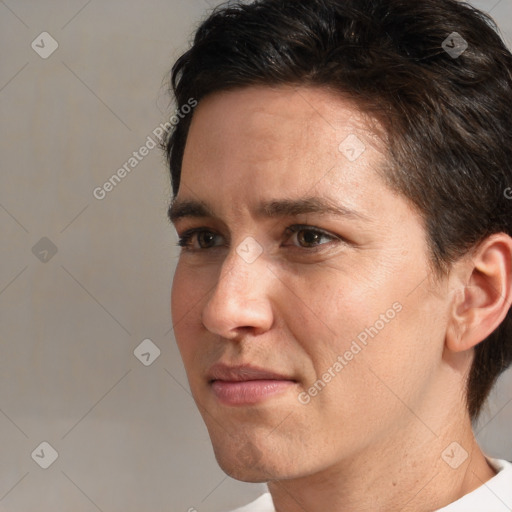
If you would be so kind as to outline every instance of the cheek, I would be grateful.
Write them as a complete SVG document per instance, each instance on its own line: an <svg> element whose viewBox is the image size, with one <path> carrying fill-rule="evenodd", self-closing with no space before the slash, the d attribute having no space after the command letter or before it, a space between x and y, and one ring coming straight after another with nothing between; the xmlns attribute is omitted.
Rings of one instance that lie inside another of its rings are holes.
<svg viewBox="0 0 512 512"><path fill-rule="evenodd" d="M173 323L174 325L182 315L182 311L186 310L187 304L190 300L189 296L185 292L188 286L186 276L182 270L180 263L179 262L174 273L171 289L171 311Z"/></svg>
<svg viewBox="0 0 512 512"><path fill-rule="evenodd" d="M195 280L193 274L189 271L179 262L174 275L171 290L171 314L173 330L175 339L185 364L189 363L191 354L195 352L195 346L199 341L198 336L193 332L200 324L200 309L201 297L205 296L206 290L198 285L197 277Z"/></svg>
<svg viewBox="0 0 512 512"><path fill-rule="evenodd" d="M343 368L325 391L326 408L345 418L350 412L358 411L359 418L374 424L391 425L393 421L405 421L406 404L414 410L419 410L423 399L435 377L443 349L443 328L435 320L439 315L439 304L428 292L419 290L414 294L399 293L390 295L399 299L394 302L390 299L367 303L359 302L356 308L353 303L346 322L338 321L340 336L335 345L328 347L329 361L322 357L321 366L317 366L317 375L322 375L336 360L337 356L341 354Z"/></svg>
<svg viewBox="0 0 512 512"><path fill-rule="evenodd" d="M358 272L346 272L338 268L336 272L317 272L313 275L307 275L290 287L301 300L289 296L287 301L281 299L281 304L286 304L287 326L293 326L293 335L307 354L309 359L306 385L312 385L314 381L325 376L329 390L319 402L332 396L335 401L337 394L357 396L360 401L375 401L376 392L384 398L392 394L386 385L398 391L413 392L413 388L419 389L427 379L442 346L441 330L433 328L432 319L437 317L439 306L424 287L411 291L425 274L424 269L411 263L393 271L380 259L381 264Z"/></svg>
<svg viewBox="0 0 512 512"><path fill-rule="evenodd" d="M378 331L379 335L387 330L398 314L399 305L393 306L397 299L397 294L387 292L385 286L376 286L377 277L367 278L363 272L347 272L340 268L334 271L317 271L301 276L301 280L294 283L288 279L286 290L294 291L280 298L281 310L286 316L285 323L291 328L293 335L300 343L311 359L317 374L324 371L335 362L338 355L342 355L347 351L359 352L352 342L358 342L362 349ZM380 320L380 315L384 315L385 320Z"/></svg>

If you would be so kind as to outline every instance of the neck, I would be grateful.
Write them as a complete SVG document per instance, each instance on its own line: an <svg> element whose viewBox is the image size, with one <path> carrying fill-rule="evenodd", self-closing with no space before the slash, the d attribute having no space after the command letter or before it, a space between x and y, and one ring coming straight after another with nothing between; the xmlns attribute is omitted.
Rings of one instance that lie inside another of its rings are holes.
<svg viewBox="0 0 512 512"><path fill-rule="evenodd" d="M411 417L411 424L405 430L396 432L395 439L387 438L376 446L368 446L366 450L332 467L326 468L315 474L289 480L273 481L268 484L277 512L323 512L327 510L334 512L390 511L416 512L437 510L455 501L480 486L494 476L495 472L488 464L474 437L469 416L465 412L451 417L451 421L446 421L450 414L441 414L437 421L439 429L428 427L415 417Z"/></svg>

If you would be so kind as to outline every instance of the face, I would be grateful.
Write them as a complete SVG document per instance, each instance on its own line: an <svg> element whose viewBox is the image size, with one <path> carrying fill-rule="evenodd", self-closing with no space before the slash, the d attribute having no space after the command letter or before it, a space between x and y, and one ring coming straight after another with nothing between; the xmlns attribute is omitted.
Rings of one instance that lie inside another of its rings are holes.
<svg viewBox="0 0 512 512"><path fill-rule="evenodd" d="M215 94L202 101L195 111L184 155L180 188L171 215L184 244L175 273L172 290L172 313L175 335L186 369L192 393L206 424L218 462L227 473L240 480L255 481L301 477L374 454L384 445L391 446L414 421L414 415L429 414L426 409L437 381L446 325L447 302L430 281L425 233L422 220L405 199L387 188L378 172L385 162L385 155L360 113L351 103L323 89L281 87L277 88L253 87Z"/></svg>

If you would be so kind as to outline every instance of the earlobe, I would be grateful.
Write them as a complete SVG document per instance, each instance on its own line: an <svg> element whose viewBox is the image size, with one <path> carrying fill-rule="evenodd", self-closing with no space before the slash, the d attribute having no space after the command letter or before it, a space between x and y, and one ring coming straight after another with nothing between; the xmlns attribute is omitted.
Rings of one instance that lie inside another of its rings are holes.
<svg viewBox="0 0 512 512"><path fill-rule="evenodd" d="M458 289L454 295L446 336L446 347L453 352L460 352L469 350L485 339L501 324L510 308L512 301L512 238L504 233L498 233L490 236L480 243L467 259L460 263L459 273L463 275L464 286Z"/></svg>

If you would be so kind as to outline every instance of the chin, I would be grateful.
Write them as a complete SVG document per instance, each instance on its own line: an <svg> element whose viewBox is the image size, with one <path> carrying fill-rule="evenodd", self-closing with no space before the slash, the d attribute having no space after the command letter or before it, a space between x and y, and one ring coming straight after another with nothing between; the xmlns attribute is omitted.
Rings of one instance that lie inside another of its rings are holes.
<svg viewBox="0 0 512 512"><path fill-rule="evenodd" d="M271 480L276 480L276 477L269 476L269 474L265 471L261 471L255 468L243 467L230 464L225 464L221 462L217 459L218 464L221 468L227 475L236 480L248 483L265 483Z"/></svg>
<svg viewBox="0 0 512 512"><path fill-rule="evenodd" d="M246 440L238 444L234 438L228 438L218 442L212 441L216 460L222 470L231 477L237 480L250 483L265 483L270 481L285 480L299 476L296 465L290 465L289 458L289 450L281 450L276 446L267 446L263 443L257 444Z"/></svg>
<svg viewBox="0 0 512 512"><path fill-rule="evenodd" d="M238 480L249 482L259 482L268 480L262 474L261 467L263 462L262 452L252 443L244 440L226 439L219 443L212 440L216 459L219 465L226 474Z"/></svg>

